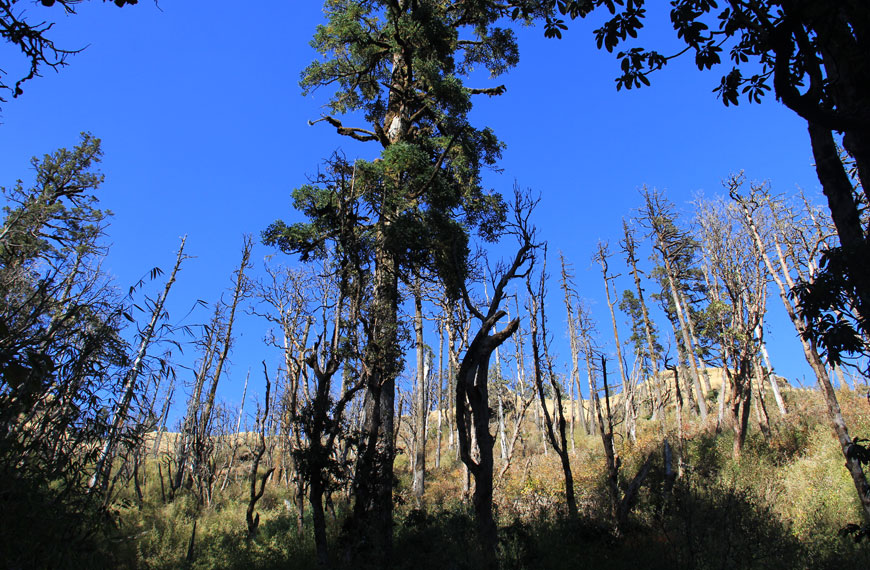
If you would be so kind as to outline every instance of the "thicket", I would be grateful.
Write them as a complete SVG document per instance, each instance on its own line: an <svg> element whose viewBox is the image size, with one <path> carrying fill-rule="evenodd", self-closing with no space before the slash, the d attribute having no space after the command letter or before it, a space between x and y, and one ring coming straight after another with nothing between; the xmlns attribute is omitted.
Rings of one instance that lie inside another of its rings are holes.
<svg viewBox="0 0 870 570"><path fill-rule="evenodd" d="M792 413L774 424L771 439L753 428L741 459L732 459L733 434L697 428L686 434L683 475L668 489L661 444L656 435L656 423L642 418L637 445L620 444L624 473L635 473L650 452L655 458L627 527L616 537L610 511L605 459L599 439L581 435L572 456L580 518L568 518L559 457L533 451L535 437L541 437L533 425L526 426L529 449L496 489L495 511L499 525L498 560L501 568L571 568L586 564L604 568L819 568L866 568L870 560L870 548L839 531L862 516L829 426L819 419L825 405L817 391L791 390L784 392ZM299 535L291 482L272 481L258 506L263 520L255 538L248 539L244 522L247 499L243 480L230 486L209 508L203 508L191 495L163 501L156 458L148 459L142 505L137 502L133 489L127 488L116 504L118 523L114 535L124 557L115 562L133 568L312 568L317 566L309 514ZM402 449L397 464L395 535L393 568L476 568L488 560L474 534L474 513L462 484L463 467L445 445L441 466L429 471L424 510L413 506L408 458ZM862 393L843 391L839 393L847 417L858 433L870 433L870 405ZM326 521L330 544L340 545L349 506L343 494L335 496Z"/></svg>

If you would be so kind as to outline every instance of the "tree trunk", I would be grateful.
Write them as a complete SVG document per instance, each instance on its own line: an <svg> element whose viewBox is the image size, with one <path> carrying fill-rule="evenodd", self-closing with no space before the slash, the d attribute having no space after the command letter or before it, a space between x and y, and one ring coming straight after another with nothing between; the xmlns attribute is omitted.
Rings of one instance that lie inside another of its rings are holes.
<svg viewBox="0 0 870 570"><path fill-rule="evenodd" d="M652 326L643 294L643 290L637 266L636 249L636 243L627 223L623 222L624 226L625 238L623 245L635 284L635 289L643 318L645 334L651 367L651 374L648 381L653 383L653 392L655 399L653 408L652 419L656 418L657 414L663 414L664 402L658 375L658 357L652 333ZM662 428L664 431L664 417L662 416Z"/></svg>
<svg viewBox="0 0 870 570"><path fill-rule="evenodd" d="M815 374L825 399L829 417L835 434L838 440L864 512L866 520L870 522L870 487L860 462L850 454L852 442L834 390L823 362L813 342L804 337L805 325L798 315L792 302L789 293L794 285L787 261L781 249L777 245L779 272L771 260L746 201L742 199L732 192L732 196L740 205L744 213L744 217L757 248L761 254L768 270L778 287L783 305L801 341L805 357Z"/></svg>
<svg viewBox="0 0 870 570"><path fill-rule="evenodd" d="M566 501L570 520L577 520L579 516L574 492L573 476L571 469L566 434L561 391L552 368L552 361L549 354L547 338L545 307L546 253L545 249L540 281L537 291L533 291L530 274L526 279L527 289L529 293L530 333L532 345L536 386L539 398L542 404L547 435L550 443L560 458L565 481ZM558 428L559 433L557 438L553 419L547 410L543 381L545 370L548 375L553 392L554 402L554 415L557 414ZM540 335L541 341L540 345L538 339ZM540 331L538 322L540 317Z"/></svg>
<svg viewBox="0 0 870 570"><path fill-rule="evenodd" d="M602 271L605 288L606 300L611 316L616 355L622 382L622 394L626 411L625 420L631 441L636 443L636 434L633 421L635 416L632 388L627 374L625 368L614 307L615 303L611 298L609 284L608 267L607 257L609 256L606 244L599 243L599 249L596 258L602 267Z"/></svg>
<svg viewBox="0 0 870 570"><path fill-rule="evenodd" d="M214 406L217 388L228 353L231 345L235 314L239 302L245 294L246 284L245 270L250 268L250 256L253 246L250 236L246 236L244 242L241 262L236 273L234 291L223 339L221 352L217 361L211 385L200 420L200 439L204 440L209 432L211 416Z"/></svg>
<svg viewBox="0 0 870 570"><path fill-rule="evenodd" d="M147 352L157 328L157 324L163 316L163 309L170 290L175 281L177 273L185 257L183 251L187 236L183 236L177 255L176 262L161 294L154 306L150 321L141 335L137 353L130 368L126 374L122 389L123 394L121 400L115 408L111 428L104 444L98 455L95 466L95 470L89 482L89 492L96 487L100 490L104 490L110 477L111 468L110 464L123 426L127 419L127 415L137 386L138 377L144 365Z"/></svg>
<svg viewBox="0 0 870 570"><path fill-rule="evenodd" d="M370 331L363 365L366 378L365 409L365 420L354 485L355 502L351 524L357 543L349 546L360 556L383 562L388 560L392 548L393 478L393 465L395 457L395 381L399 366L398 341L398 288L397 263L392 254L377 247L374 274L374 288L370 322ZM384 226L378 241L383 241Z"/></svg>
<svg viewBox="0 0 870 570"><path fill-rule="evenodd" d="M423 500L425 480L426 438L426 431L428 415L427 385L428 367L425 357L425 347L423 333L423 323L422 302L419 279L414 289L414 326L416 338L417 376L415 412L414 455L412 489L418 510L423 508Z"/></svg>
<svg viewBox="0 0 870 570"><path fill-rule="evenodd" d="M817 173L829 206L830 212L846 258L848 270L852 273L850 281L854 286L856 306L855 310L861 318L870 318L870 263L868 263L868 239L861 221L859 205L855 197L854 189L841 161L831 130L810 121L808 126ZM859 169L863 183L870 173ZM870 195L870 189L864 186L864 192ZM852 136L853 141L858 139ZM866 167L870 164L861 164Z"/></svg>

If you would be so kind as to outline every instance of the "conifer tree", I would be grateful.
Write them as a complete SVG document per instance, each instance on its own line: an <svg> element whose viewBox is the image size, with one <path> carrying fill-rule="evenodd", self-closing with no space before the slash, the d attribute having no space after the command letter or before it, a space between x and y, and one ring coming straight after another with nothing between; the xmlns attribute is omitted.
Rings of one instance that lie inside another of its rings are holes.
<svg viewBox="0 0 870 570"><path fill-rule="evenodd" d="M469 233L475 229L485 241L496 238L506 213L501 196L485 191L480 182L481 168L494 165L503 147L491 130L472 127L467 118L473 95L501 95L505 86L469 88L462 83L475 67L485 67L494 78L518 63L518 50L513 32L498 25L500 20L516 14L534 15L534 2L414 0L326 0L326 23L318 27L312 44L323 57L303 70L301 84L305 93L326 87L334 90L327 106L328 113L315 121L330 124L340 135L381 146L379 159L354 163L350 187L358 206L353 216L339 210L334 190L316 183L299 188L293 196L309 221L289 226L277 221L264 232L264 241L306 258L324 254L324 239L350 227L361 233L365 249L357 253L370 270L372 287L366 321L366 346L362 364L365 381L365 425L358 455L354 510L350 527L375 553L388 553L391 544L394 430L395 379L401 368L398 313L400 275L409 267L425 267L439 276L451 298L457 298L467 267ZM352 114L354 120L364 119L366 126L346 126L338 116Z"/></svg>

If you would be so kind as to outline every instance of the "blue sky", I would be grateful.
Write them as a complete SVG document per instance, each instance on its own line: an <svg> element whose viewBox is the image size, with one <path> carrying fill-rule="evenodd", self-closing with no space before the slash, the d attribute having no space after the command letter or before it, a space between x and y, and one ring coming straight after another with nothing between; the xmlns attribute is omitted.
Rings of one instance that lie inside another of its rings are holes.
<svg viewBox="0 0 870 570"><path fill-rule="evenodd" d="M146 0L122 10L100 2L84 3L73 17L35 5L27 9L57 22L54 33L57 44L71 48L88 47L57 74L50 70L25 85L24 95L3 105L0 129L0 185L12 186L17 178L29 179L29 157L76 144L79 131L89 131L103 140L105 182L100 197L102 205L116 213L108 233L113 246L105 266L125 289L156 265L168 270L181 235L188 234L189 259L172 294L172 315L180 318L196 298L214 302L229 286L245 233L257 234L277 218L294 221L289 192L338 147L351 157L373 150L338 136L324 123L308 127L307 120L317 118L329 94L324 91L303 97L297 84L300 71L316 56L308 43L323 14L317 0L200 3L163 0L158 7ZM487 173L487 185L508 194L515 182L542 194L536 221L553 254L561 250L574 265L580 290L593 306L603 341L612 344L599 270L589 262L599 240L609 240L616 250L622 219L641 203L638 190L643 184L660 189L688 216L692 199L700 193L712 198L730 173L744 169L748 180L770 180L776 192L793 192L797 186L819 195L805 124L771 97L762 104L725 108L712 92L721 71L698 72L689 60L677 61L652 77L652 88L616 92L618 64L613 55L594 48L593 22L575 22L562 40L545 40L542 27L519 30L521 64L498 82L508 86L503 97L479 99L472 115L473 124L490 126L507 146L499 172ZM808 373L797 341L776 297L770 298L767 336L776 372L796 380ZM259 379L265 325L251 317L243 319L223 396L237 403L247 368ZM676 44L665 20L650 23L640 43L663 50ZM551 325L560 340L564 318L556 283L551 286ZM12 75L18 71L9 49L3 46L3 68ZM273 251L260 245L253 256L258 263ZM207 310L190 315L188 323L207 321ZM569 361L567 349L556 344L563 361ZM625 276L618 284L620 290L631 285ZM555 255L549 265L557 273Z"/></svg>

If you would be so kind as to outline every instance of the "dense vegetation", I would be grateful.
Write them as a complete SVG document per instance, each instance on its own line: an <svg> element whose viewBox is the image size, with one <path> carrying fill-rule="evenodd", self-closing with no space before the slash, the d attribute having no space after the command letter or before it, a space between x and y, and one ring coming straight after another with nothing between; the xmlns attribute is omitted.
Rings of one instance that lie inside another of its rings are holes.
<svg viewBox="0 0 870 570"><path fill-rule="evenodd" d="M798 3L738 2L718 14L718 32L703 22L717 10L715 2L673 2L671 21L702 69L718 65L722 42L732 40L738 63L756 58L763 73L745 81L739 71L726 75L719 92L726 103L737 103L737 89L758 101L771 77L778 96L807 120L828 209L733 175L720 198L697 201L691 218L681 217L663 193L647 188L627 210L617 247L601 241L589 254L600 268L611 333L600 333L563 255L555 279L551 251L535 230L536 196L517 188L510 200L484 186L481 171L498 163L502 146L492 130L469 122L473 100L504 94L502 85L466 86L480 66L494 79L519 63L515 24L544 22L546 35L558 37L566 25L558 16L580 17L604 6L614 15L597 34L609 51L641 28L643 2L329 0L312 44L322 56L302 73L303 90L332 90L321 124L377 150L371 161L335 154L292 196L303 223L277 221L261 232L262 242L288 255L259 265L252 261L253 238L244 238L239 263L206 324L172 327L166 302L188 259L183 238L171 269L154 268L124 295L103 271L108 213L98 208L100 141L87 133L76 146L33 159L34 180L3 189L6 205L0 240L0 562L7 567L279 568L362 567L560 568L586 563L602 567L773 568L866 568L870 562L870 490L864 470L870 457L863 435L870 436L867 303L866 107L857 93L867 76L867 11L847 3L836 15ZM263 347L262 366L244 381L265 386L251 424L219 398L243 310L265 319L273 330ZM763 325L773 293L786 311L819 389L798 388L774 373L767 352ZM53 47L44 24L31 25L4 3L3 38L21 48L33 67L12 89L16 97L41 66L59 67L68 53ZM624 51L622 87L637 87L668 60L653 51ZM490 265L485 250L497 242L512 249L504 262ZM557 362L553 338L566 334L570 362ZM194 366L181 366L176 348L196 352ZM551 314L564 304L567 327Z"/></svg>

